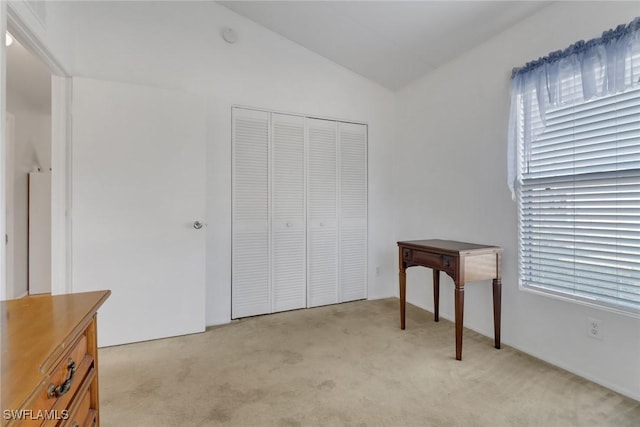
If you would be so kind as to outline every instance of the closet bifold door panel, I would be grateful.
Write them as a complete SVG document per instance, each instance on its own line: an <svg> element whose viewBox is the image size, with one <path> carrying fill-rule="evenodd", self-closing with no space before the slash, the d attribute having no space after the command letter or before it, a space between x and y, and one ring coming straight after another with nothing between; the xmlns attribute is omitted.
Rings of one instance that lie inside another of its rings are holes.
<svg viewBox="0 0 640 427"><path fill-rule="evenodd" d="M306 307L306 225L305 202L305 148L304 117L271 113L271 216L272 282L272 311L276 312Z"/></svg>
<svg viewBox="0 0 640 427"><path fill-rule="evenodd" d="M232 109L232 318L246 317L271 312L270 265L269 186L269 113L260 111L236 108Z"/></svg>
<svg viewBox="0 0 640 427"><path fill-rule="evenodd" d="M367 297L367 125L233 107L232 116L232 319L237 318L363 299Z"/></svg>
<svg viewBox="0 0 640 427"><path fill-rule="evenodd" d="M367 298L367 129L366 125L347 123L339 123L338 127L339 151L339 239L340 256L339 267L340 291L340 303Z"/></svg>
<svg viewBox="0 0 640 427"><path fill-rule="evenodd" d="M311 307L332 304L339 302L338 275L338 262L339 258L338 247L338 165L337 161L338 123L334 121L307 118L307 127L308 159L307 194L307 228L308 232L307 247L307 305Z"/></svg>

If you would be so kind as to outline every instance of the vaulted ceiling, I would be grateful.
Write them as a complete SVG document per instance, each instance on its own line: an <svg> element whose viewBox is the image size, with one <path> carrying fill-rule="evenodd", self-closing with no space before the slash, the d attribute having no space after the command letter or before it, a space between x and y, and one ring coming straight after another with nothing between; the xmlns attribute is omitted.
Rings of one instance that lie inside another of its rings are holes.
<svg viewBox="0 0 640 427"><path fill-rule="evenodd" d="M422 1L218 1L222 5L326 58L392 90L398 89L513 25L551 3L546 1ZM47 68L17 43L7 50L8 82L14 93L18 93L36 109L45 112L50 110L50 74Z"/></svg>
<svg viewBox="0 0 640 427"><path fill-rule="evenodd" d="M479 44L487 40L551 3L547 1L218 1L223 5L241 15L355 72L392 90L398 89Z"/></svg>

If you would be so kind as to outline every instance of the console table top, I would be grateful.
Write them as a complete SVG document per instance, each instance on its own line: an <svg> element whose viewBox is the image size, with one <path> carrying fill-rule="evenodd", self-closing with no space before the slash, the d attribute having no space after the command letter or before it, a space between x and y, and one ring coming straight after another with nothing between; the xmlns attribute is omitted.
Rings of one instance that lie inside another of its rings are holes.
<svg viewBox="0 0 640 427"><path fill-rule="evenodd" d="M502 248L496 246L446 240L436 239L430 239L426 240L399 241L398 246L409 246L434 249L439 250L444 250L449 252L462 253L473 251L494 250L502 250Z"/></svg>

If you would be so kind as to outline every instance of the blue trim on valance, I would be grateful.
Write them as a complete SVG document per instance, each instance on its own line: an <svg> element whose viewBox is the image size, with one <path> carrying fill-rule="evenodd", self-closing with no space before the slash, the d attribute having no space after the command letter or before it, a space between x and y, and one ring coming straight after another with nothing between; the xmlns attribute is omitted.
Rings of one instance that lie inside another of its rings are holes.
<svg viewBox="0 0 640 427"><path fill-rule="evenodd" d="M604 32L601 37L592 39L587 41L581 40L571 45L564 50L560 50L549 53L548 55L527 63L522 67L517 67L513 68L511 78L513 79L516 75L528 72L547 63L553 63L571 55L578 54L594 47L594 46L606 44L612 41L616 41L623 37L636 31L640 30L640 17L637 17L627 25L623 24L619 25L615 28Z"/></svg>

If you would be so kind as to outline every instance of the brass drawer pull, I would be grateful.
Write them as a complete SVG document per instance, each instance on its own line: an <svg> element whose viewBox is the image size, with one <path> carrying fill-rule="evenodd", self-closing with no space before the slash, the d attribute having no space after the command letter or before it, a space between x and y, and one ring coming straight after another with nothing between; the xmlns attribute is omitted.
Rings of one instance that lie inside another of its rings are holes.
<svg viewBox="0 0 640 427"><path fill-rule="evenodd" d="M70 390L75 375L76 369L76 365L73 359L69 358L67 364L67 368L69 372L68 378L62 383L58 386L53 385L55 384L50 384L47 391L49 398L56 397L60 397L65 394Z"/></svg>

